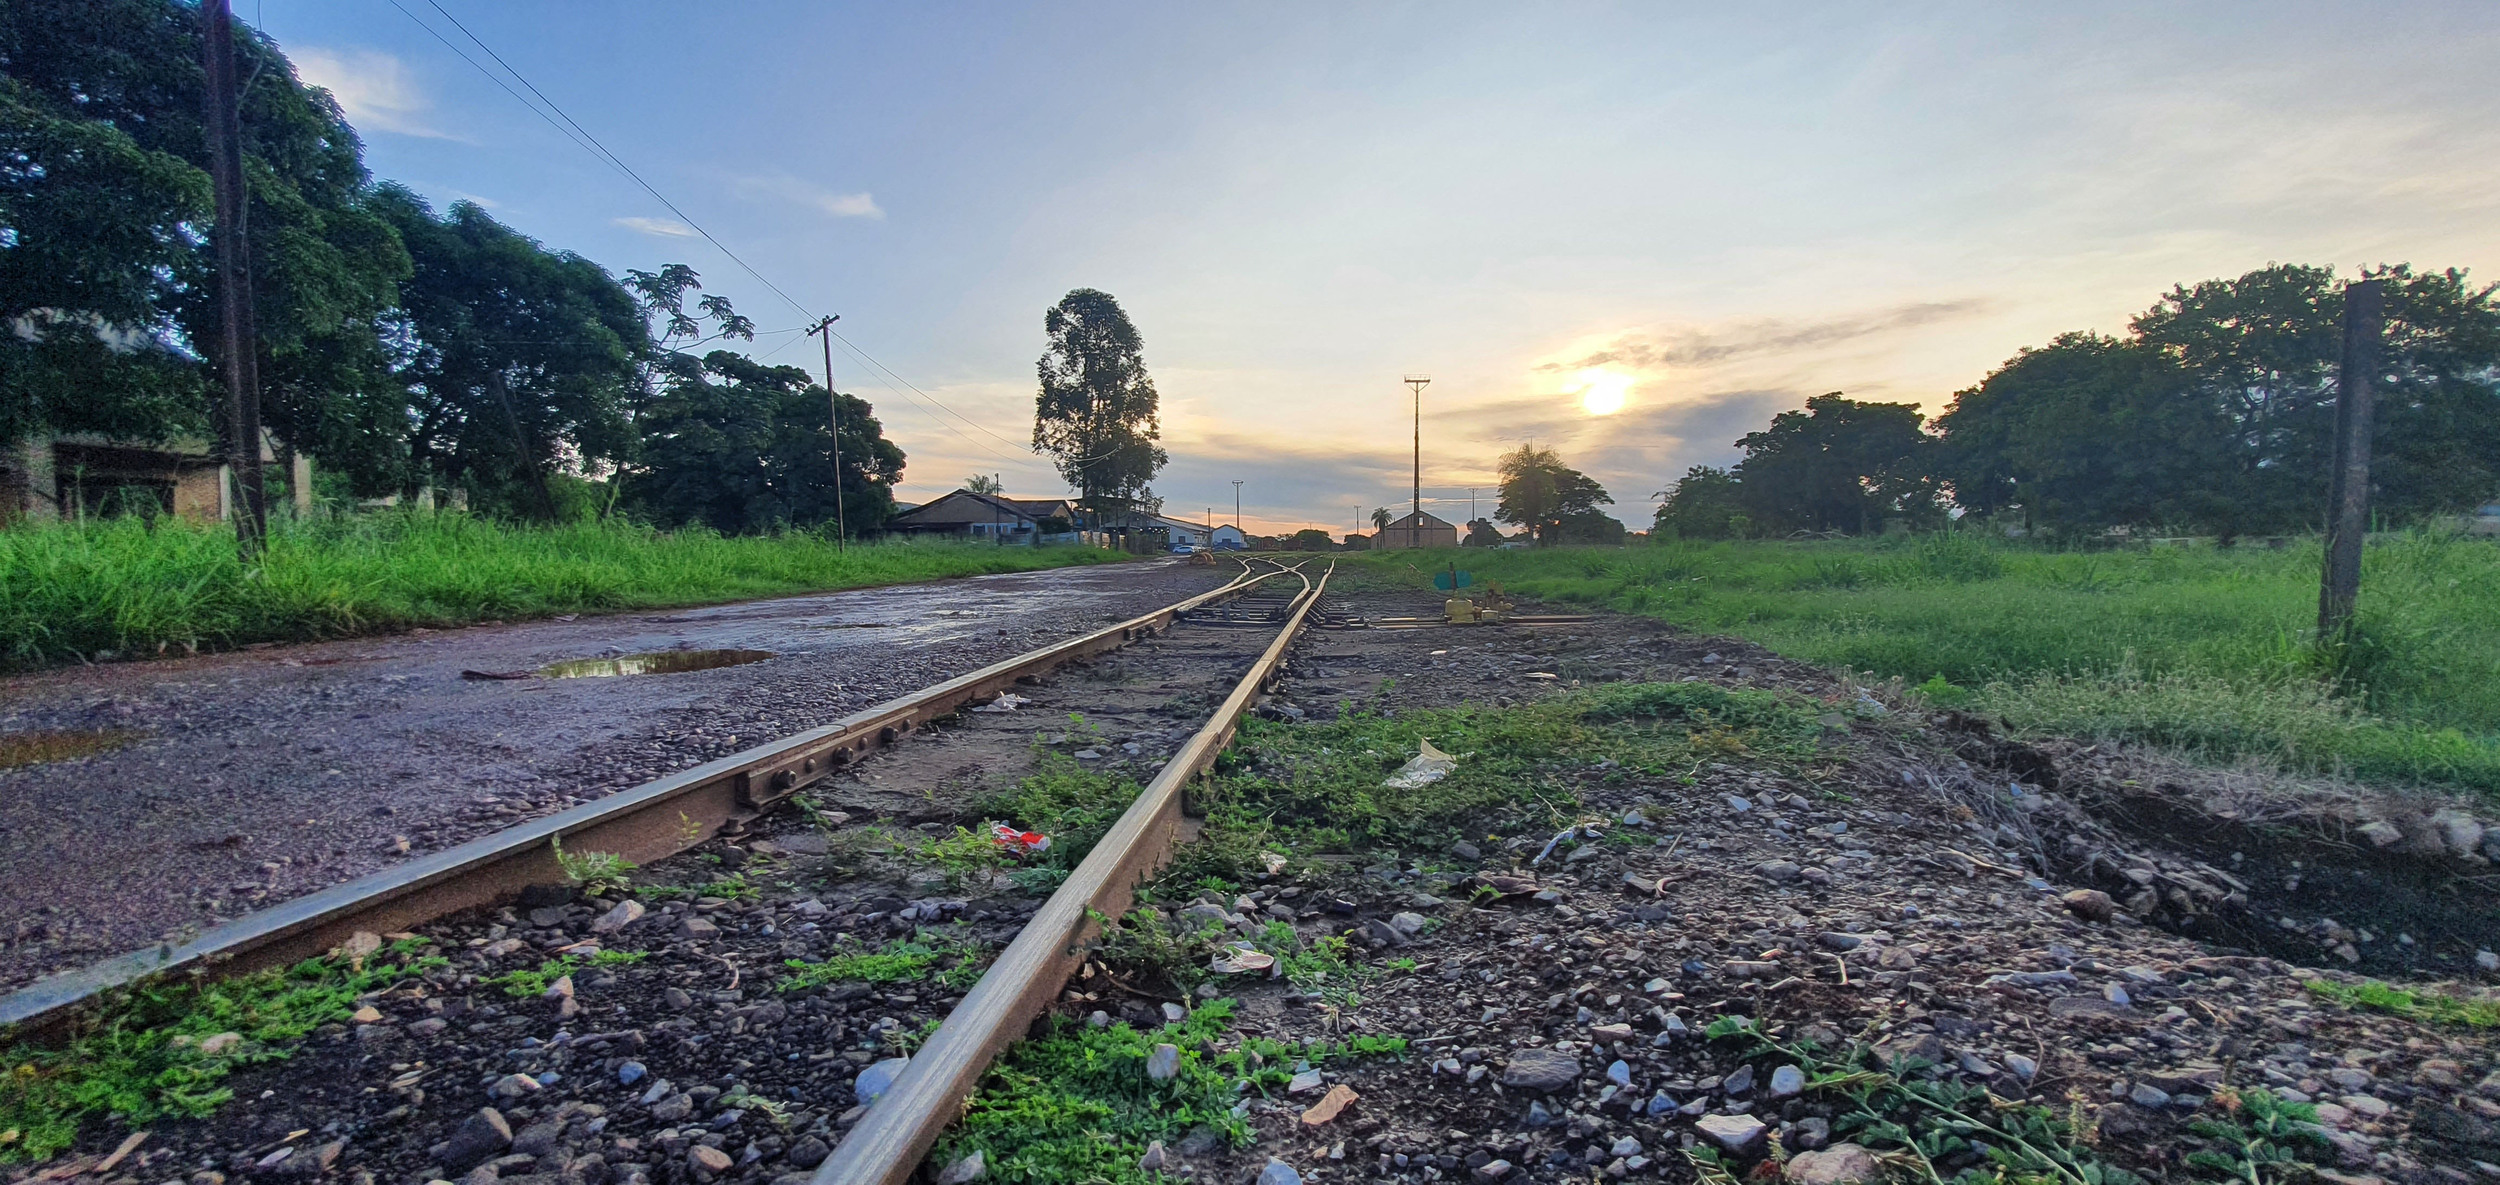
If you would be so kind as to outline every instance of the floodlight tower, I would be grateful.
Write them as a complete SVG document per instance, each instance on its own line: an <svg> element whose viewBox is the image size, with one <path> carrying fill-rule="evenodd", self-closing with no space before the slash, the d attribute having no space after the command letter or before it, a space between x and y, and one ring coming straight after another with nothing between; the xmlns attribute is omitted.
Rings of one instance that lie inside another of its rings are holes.
<svg viewBox="0 0 2500 1185"><path fill-rule="evenodd" d="M1412 502L1409 535L1409 547L1418 546L1420 522L1420 393L1432 380L1430 375L1409 373L1401 380L1412 389L1414 398L1414 437Z"/></svg>

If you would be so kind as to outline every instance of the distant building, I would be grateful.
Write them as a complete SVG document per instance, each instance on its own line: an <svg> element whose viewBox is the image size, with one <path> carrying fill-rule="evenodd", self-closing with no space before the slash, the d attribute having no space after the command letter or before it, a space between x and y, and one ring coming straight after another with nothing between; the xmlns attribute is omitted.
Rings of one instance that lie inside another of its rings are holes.
<svg viewBox="0 0 2500 1185"><path fill-rule="evenodd" d="M164 513L201 522L230 519L240 502L231 469L210 441L180 438L163 442L136 442L89 434L65 434L31 438L0 450L0 523L22 520L39 521L129 513ZM297 453L287 474L297 510L310 511L311 461ZM265 463L278 459L265 438L261 456Z"/></svg>
<svg viewBox="0 0 2500 1185"><path fill-rule="evenodd" d="M1429 547L1456 547L1460 533L1455 525L1424 512L1413 512L1394 520L1372 537L1371 547L1382 549Z"/></svg>
<svg viewBox="0 0 2500 1185"><path fill-rule="evenodd" d="M1012 545L1028 545L1062 538L1057 532L1045 538L1044 526L1056 526L1061 533L1072 534L1077 510L1066 498L1023 499L958 490L890 518L883 527L886 532L913 535L948 535Z"/></svg>

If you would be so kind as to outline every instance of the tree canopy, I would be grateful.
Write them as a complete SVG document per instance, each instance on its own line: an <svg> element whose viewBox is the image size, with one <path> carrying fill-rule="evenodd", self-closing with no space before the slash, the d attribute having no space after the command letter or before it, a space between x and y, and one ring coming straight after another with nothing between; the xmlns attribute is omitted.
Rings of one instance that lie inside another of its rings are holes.
<svg viewBox="0 0 2500 1185"><path fill-rule="evenodd" d="M642 417L643 442L638 460L625 473L627 507L661 525L700 524L728 534L789 528L831 528L836 521L833 410L825 389L799 367L765 365L728 350L706 353L694 370L673 375ZM854 535L877 529L893 514L892 488L904 469L904 453L887 439L868 402L847 394L840 396L840 519Z"/></svg>
<svg viewBox="0 0 2500 1185"><path fill-rule="evenodd" d="M1931 464L1934 439L1921 430L1923 418L1913 405L1857 402L1835 392L1809 399L1804 410L1778 413L1767 429L1741 437L1736 446L1747 455L1733 470L1740 499L1758 527L1783 534L1800 531L1862 533L1878 530L1891 518L1931 524L1944 517Z"/></svg>
<svg viewBox="0 0 2500 1185"><path fill-rule="evenodd" d="M2175 288L2131 324L2128 337L2072 333L2020 354L1957 398L1937 424L1943 438L1941 471L1960 506L1977 513L2019 513L2035 527L2072 532L2123 526L2172 525L2224 535L2309 529L2323 514L2338 375L2343 287L2329 268L2275 265L2237 277ZM2399 264L2370 272L2386 285L2388 324L2378 388L2372 476L2374 510L2397 520L2460 509L2500 491L2500 308L2491 285L2473 286L2458 269L2423 274Z"/></svg>
<svg viewBox="0 0 2500 1185"><path fill-rule="evenodd" d="M1034 450L1051 456L1064 479L1079 491L1078 506L1099 516L1155 509L1150 484L1169 458L1159 443L1159 397L1142 360L1142 337L1113 296L1093 289L1074 289L1044 315L1049 344L1037 365L1040 382L1033 439Z"/></svg>
<svg viewBox="0 0 2500 1185"><path fill-rule="evenodd" d="M465 201L439 214L408 188L371 179L356 135L327 91L304 85L267 37L238 23L235 32L264 423L281 448L308 452L366 496L456 485L484 509L545 515L557 511L556 486L621 471L648 445L660 455L635 476L677 475L632 505L731 531L830 518L832 467L823 388L809 408L803 371L766 368L700 345L753 337L753 325L681 263L615 277L591 259L549 248ZM220 313L212 253L200 12L176 0L55 0L41 5L0 4L0 445L59 431L160 440L212 431ZM864 404L845 395L842 486L865 526L883 521L902 459ZM684 467L709 439L734 468L701 495Z"/></svg>
<svg viewBox="0 0 2500 1185"><path fill-rule="evenodd" d="M1595 509L1613 501L1603 487L1583 473L1564 464L1555 451L1524 444L1501 458L1499 466L1500 487L1495 517L1528 528L1537 542L1545 544L1564 542L1620 542L1623 526Z"/></svg>

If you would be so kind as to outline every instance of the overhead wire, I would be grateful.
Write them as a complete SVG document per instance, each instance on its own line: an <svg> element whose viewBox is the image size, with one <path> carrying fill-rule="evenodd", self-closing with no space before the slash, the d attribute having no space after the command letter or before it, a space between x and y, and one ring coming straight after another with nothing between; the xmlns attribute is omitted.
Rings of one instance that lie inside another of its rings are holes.
<svg viewBox="0 0 2500 1185"><path fill-rule="evenodd" d="M387 1L582 149L618 170L753 278L805 316L817 317L816 311L791 296L738 255L631 168L437 1L425 2L539 100L534 103L397 0ZM1017 445L916 387L846 338L833 335L844 347L876 370L893 379L883 384L905 395L893 382L901 381L915 401L938 410L930 414L951 433L1000 460L1021 461L1024 457L1003 455L966 435L945 419L950 415L1014 449ZM792 343L786 341L763 357L769 358Z"/></svg>

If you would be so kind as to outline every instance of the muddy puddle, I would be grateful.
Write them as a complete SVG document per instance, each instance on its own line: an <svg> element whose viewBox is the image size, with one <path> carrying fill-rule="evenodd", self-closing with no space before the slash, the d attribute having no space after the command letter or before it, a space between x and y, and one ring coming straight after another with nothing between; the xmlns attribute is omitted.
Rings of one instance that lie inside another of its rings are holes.
<svg viewBox="0 0 2500 1185"><path fill-rule="evenodd" d="M0 770L80 758L121 748L143 735L135 730L117 729L41 731L0 734Z"/></svg>
<svg viewBox="0 0 2500 1185"><path fill-rule="evenodd" d="M752 663L773 657L775 652L749 649L696 649L645 653L613 657L564 660L541 667L536 673L549 678L593 678L690 672Z"/></svg>

